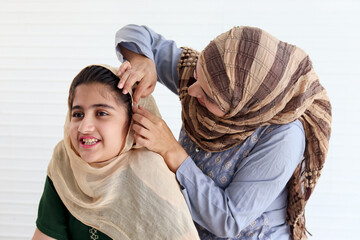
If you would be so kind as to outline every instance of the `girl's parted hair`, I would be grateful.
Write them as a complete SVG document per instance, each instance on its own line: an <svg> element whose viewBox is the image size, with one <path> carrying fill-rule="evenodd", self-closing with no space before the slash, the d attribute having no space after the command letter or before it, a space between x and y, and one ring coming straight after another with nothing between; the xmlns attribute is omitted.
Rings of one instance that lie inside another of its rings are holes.
<svg viewBox="0 0 360 240"><path fill-rule="evenodd" d="M130 94L123 94L121 90L117 87L119 80L117 76L108 69L101 66L93 65L85 68L79 72L72 82L69 91L68 102L68 106L70 110L74 100L76 87L82 84L100 83L106 85L120 103L125 105L129 118L130 119L132 115L132 100Z"/></svg>

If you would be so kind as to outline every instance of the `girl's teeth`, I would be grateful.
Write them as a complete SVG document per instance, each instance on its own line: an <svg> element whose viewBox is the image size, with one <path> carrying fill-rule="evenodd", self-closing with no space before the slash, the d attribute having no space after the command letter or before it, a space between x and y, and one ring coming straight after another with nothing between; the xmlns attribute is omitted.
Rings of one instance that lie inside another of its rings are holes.
<svg viewBox="0 0 360 240"><path fill-rule="evenodd" d="M99 141L96 139L82 139L83 144L87 145L91 145L96 143Z"/></svg>

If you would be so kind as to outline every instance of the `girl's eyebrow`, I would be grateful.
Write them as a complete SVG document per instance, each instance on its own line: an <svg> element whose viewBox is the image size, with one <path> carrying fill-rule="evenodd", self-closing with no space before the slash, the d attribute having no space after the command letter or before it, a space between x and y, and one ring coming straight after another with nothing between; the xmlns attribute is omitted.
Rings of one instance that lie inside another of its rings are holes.
<svg viewBox="0 0 360 240"><path fill-rule="evenodd" d="M95 108L99 107L111 109L115 110L115 108L111 106L106 104L101 104L102 103L98 104L95 104L89 107L91 108ZM71 110L73 110L78 109L83 110L83 107L78 105L74 106L72 106Z"/></svg>
<svg viewBox="0 0 360 240"><path fill-rule="evenodd" d="M100 107L107 108L115 110L115 108L113 106L105 104L95 104L91 106L91 108L95 108Z"/></svg>
<svg viewBox="0 0 360 240"><path fill-rule="evenodd" d="M74 106L72 106L71 109L71 111L78 109L79 110L83 110L83 107L82 107L78 105Z"/></svg>

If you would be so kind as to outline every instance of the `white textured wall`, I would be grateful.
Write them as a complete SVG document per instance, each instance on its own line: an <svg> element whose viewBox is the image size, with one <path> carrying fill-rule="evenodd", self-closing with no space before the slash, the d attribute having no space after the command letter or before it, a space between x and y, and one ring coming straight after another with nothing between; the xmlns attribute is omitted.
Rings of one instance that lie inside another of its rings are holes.
<svg viewBox="0 0 360 240"><path fill-rule="evenodd" d="M114 35L117 29L129 23L146 24L170 39L175 39L180 46L191 46L200 50L215 36L235 25L247 25L261 27L280 39L300 46L310 54L317 72L330 95L333 107L333 130L328 158L322 177L306 209L308 230L314 235L311 239L358 239L358 227L360 223L360 200L359 185L360 159L359 150L360 122L359 65L360 47L360 2L347 0L338 1L330 0L283 0L279 1L259 0L244 1L236 0L186 0L180 1L158 0L139 0L123 1L119 0L87 1L66 0L60 1L36 0L0 0L0 239L29 239L35 228L38 201L41 195L47 167L54 146L62 137L62 128L66 111L67 90L72 79L85 65L96 63L118 64L114 51ZM159 85L155 93L161 112L173 131L177 136L181 124L179 103L176 97ZM174 4L181 2L181 6Z"/></svg>

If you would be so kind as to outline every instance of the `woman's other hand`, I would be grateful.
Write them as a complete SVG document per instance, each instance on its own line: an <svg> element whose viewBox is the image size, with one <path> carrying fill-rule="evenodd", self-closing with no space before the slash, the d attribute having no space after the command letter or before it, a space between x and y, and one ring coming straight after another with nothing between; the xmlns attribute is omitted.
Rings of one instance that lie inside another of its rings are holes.
<svg viewBox="0 0 360 240"><path fill-rule="evenodd" d="M121 90L122 88L124 94L128 93L129 91L136 82L140 82L139 83L133 95L133 99L135 103L139 102L140 98L145 97L151 94L154 90L157 80L157 73L155 63L150 59L140 54L135 53L123 47L120 47L122 53L125 59L128 59L120 67L118 73L120 80L118 86Z"/></svg>
<svg viewBox="0 0 360 240"><path fill-rule="evenodd" d="M149 112L149 111L139 106L140 107L133 107L133 118L134 122L132 127L135 132L134 138L136 142L152 151L159 153L164 159L167 165L172 172L176 173L177 169L184 161L188 156L186 152L178 142L173 135L171 131L165 122L165 121Z"/></svg>

